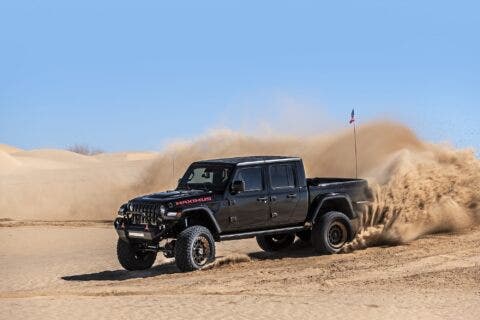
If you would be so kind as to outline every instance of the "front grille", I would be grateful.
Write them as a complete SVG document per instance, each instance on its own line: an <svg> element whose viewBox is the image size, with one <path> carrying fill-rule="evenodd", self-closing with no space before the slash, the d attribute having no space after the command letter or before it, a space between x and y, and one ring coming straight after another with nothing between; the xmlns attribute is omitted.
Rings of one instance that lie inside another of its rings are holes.
<svg viewBox="0 0 480 320"><path fill-rule="evenodd" d="M133 224L142 224L157 225L160 217L160 208L161 204L151 203L145 203L131 203L133 211L131 210L129 205L129 211L131 220L130 223Z"/></svg>
<svg viewBox="0 0 480 320"><path fill-rule="evenodd" d="M160 210L160 204L146 203L132 203L133 207L132 213L133 212L148 213L152 213L159 212Z"/></svg>

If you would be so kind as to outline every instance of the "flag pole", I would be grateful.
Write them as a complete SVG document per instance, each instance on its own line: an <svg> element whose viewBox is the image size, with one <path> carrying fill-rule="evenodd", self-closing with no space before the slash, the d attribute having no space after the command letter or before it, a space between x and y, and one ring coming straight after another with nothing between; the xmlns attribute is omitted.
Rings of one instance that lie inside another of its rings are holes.
<svg viewBox="0 0 480 320"><path fill-rule="evenodd" d="M175 182L175 167L176 153L174 152L172 156L172 178L174 184Z"/></svg>
<svg viewBox="0 0 480 320"><path fill-rule="evenodd" d="M354 122L354 133L355 151L355 176L358 180L358 161L357 144L357 139L356 126L356 122Z"/></svg>
<svg viewBox="0 0 480 320"><path fill-rule="evenodd" d="M355 109L352 109L350 123L351 125L353 122L354 128L354 138L355 156L355 177L358 178L358 160L357 145L357 141L356 124L355 113Z"/></svg>

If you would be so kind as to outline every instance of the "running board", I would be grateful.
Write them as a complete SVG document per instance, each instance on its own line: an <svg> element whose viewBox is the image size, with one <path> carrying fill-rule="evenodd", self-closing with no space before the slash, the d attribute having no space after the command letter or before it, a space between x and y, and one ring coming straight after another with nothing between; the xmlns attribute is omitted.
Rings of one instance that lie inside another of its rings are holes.
<svg viewBox="0 0 480 320"><path fill-rule="evenodd" d="M240 233L230 234L221 235L220 238L221 241L225 240L229 240L242 239L250 238L261 235L268 235L277 234L290 233L302 231L308 229L304 226L297 226L293 227L290 227L275 229L257 231Z"/></svg>

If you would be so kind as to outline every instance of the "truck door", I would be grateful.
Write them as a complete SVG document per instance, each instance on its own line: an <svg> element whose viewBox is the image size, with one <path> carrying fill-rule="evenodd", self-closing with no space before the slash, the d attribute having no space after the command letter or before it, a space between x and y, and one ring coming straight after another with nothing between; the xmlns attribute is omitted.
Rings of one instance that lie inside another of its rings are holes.
<svg viewBox="0 0 480 320"><path fill-rule="evenodd" d="M266 226L269 213L269 196L264 177L266 175L264 166L257 166L253 167L238 168L232 181L240 180L245 182L245 191L237 194L228 194L229 206L222 215L226 218L227 226L225 231L233 230L252 229L258 229Z"/></svg>
<svg viewBox="0 0 480 320"><path fill-rule="evenodd" d="M268 167L270 202L270 208L269 225L286 225L294 223L293 218L294 213L299 200L298 182L296 180L296 165L289 163L291 164L273 164Z"/></svg>

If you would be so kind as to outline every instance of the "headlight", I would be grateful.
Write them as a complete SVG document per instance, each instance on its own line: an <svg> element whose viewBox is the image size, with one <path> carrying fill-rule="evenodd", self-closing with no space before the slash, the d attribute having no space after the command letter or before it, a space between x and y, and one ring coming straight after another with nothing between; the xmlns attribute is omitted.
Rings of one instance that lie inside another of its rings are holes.
<svg viewBox="0 0 480 320"><path fill-rule="evenodd" d="M166 212L166 209L164 205L161 205L160 208L160 212L163 216Z"/></svg>
<svg viewBox="0 0 480 320"><path fill-rule="evenodd" d="M123 216L126 210L126 205L122 205L119 209L118 211L118 215L121 216Z"/></svg>

